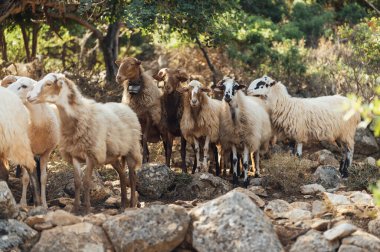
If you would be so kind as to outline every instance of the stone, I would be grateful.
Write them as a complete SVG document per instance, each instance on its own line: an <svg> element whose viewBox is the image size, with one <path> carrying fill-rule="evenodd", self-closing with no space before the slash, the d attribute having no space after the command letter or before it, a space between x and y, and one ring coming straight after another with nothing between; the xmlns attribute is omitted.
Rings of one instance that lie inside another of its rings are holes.
<svg viewBox="0 0 380 252"><path fill-rule="evenodd" d="M300 209L296 208L294 209L292 209L285 213L284 212L284 217L285 217L290 220L294 222L300 221L303 220L308 220L312 219L312 215L310 211Z"/></svg>
<svg viewBox="0 0 380 252"><path fill-rule="evenodd" d="M5 219L14 218L18 215L19 211L19 209L16 204L16 202L11 191L10 190L7 183L4 181L0 181L0 219Z"/></svg>
<svg viewBox="0 0 380 252"><path fill-rule="evenodd" d="M352 234L348 237L342 239L342 245L350 245L358 247L364 249L368 251L380 251L380 239L375 236L365 232L361 230L358 230Z"/></svg>
<svg viewBox="0 0 380 252"><path fill-rule="evenodd" d="M35 216L31 216L27 217L25 221L24 222L29 226L33 228L36 224L40 224L46 222L46 219L44 215L33 215Z"/></svg>
<svg viewBox="0 0 380 252"><path fill-rule="evenodd" d="M334 241L332 242L325 239L323 235L319 232L315 230L312 229L305 234L305 235L298 237L296 241L292 246L290 250L290 252L310 251L317 252L335 251L339 246L339 241Z"/></svg>
<svg viewBox="0 0 380 252"><path fill-rule="evenodd" d="M342 223L342 224L335 226L335 227L324 232L324 236L327 240L331 241L344 238L348 236L354 232L358 229L357 227L349 223Z"/></svg>
<svg viewBox="0 0 380 252"><path fill-rule="evenodd" d="M46 220L51 222L54 226L66 226L76 224L82 221L81 218L78 217L74 215L63 210L58 210L56 211L47 213Z"/></svg>
<svg viewBox="0 0 380 252"><path fill-rule="evenodd" d="M368 224L368 231L372 234L380 238L380 218L376 218L378 219L371 220Z"/></svg>
<svg viewBox="0 0 380 252"><path fill-rule="evenodd" d="M316 183L320 184L325 188L334 188L338 186L339 186L340 180L340 174L338 170L335 167L331 166L319 166L314 173L314 178Z"/></svg>
<svg viewBox="0 0 380 252"><path fill-rule="evenodd" d="M352 245L348 245L344 244L340 246L338 252L368 252L368 250L363 249L359 247Z"/></svg>
<svg viewBox="0 0 380 252"><path fill-rule="evenodd" d="M83 221L83 222L87 222L92 224L94 225L101 226L107 219L107 215L106 215L103 213L99 213L97 214L91 214L84 216Z"/></svg>
<svg viewBox="0 0 380 252"><path fill-rule="evenodd" d="M369 129L362 127L358 127L356 131L355 138L355 152L356 154L369 155L373 154L379 151L379 147L373 134Z"/></svg>
<svg viewBox="0 0 380 252"><path fill-rule="evenodd" d="M267 206L265 207L264 211L266 215L273 219L283 218L287 218L286 215L286 213L292 209L292 207L289 203L285 201L280 199L276 199L269 202Z"/></svg>
<svg viewBox="0 0 380 252"><path fill-rule="evenodd" d="M265 189L261 186L251 186L247 189L253 192L255 194L262 197L267 197L268 195Z"/></svg>
<svg viewBox="0 0 380 252"><path fill-rule="evenodd" d="M191 219L191 224L187 238L187 242L191 244L196 251L204 252L207 251L268 251L275 252L284 250L271 223L260 208L253 203L249 196L237 191L232 191L227 194L196 207L190 211Z"/></svg>
<svg viewBox="0 0 380 252"><path fill-rule="evenodd" d="M365 163L372 166L376 166L376 159L372 157L367 157L364 161Z"/></svg>
<svg viewBox="0 0 380 252"><path fill-rule="evenodd" d="M316 200L312 202L312 213L314 217L319 217L326 213L328 211L325 205L322 201L318 200Z"/></svg>
<svg viewBox="0 0 380 252"><path fill-rule="evenodd" d="M121 204L121 197L119 196L112 196L110 197L105 201L104 206L108 208L120 208Z"/></svg>
<svg viewBox="0 0 380 252"><path fill-rule="evenodd" d="M192 180L187 186L183 193L188 195L190 191L192 198L195 198L205 200L210 200L225 194L231 190L232 190L232 186L229 182L224 179L220 177L215 176L209 173L197 173L192 176Z"/></svg>
<svg viewBox="0 0 380 252"><path fill-rule="evenodd" d="M12 219L6 220L0 219L0 251L10 251L16 248L20 248L23 250L28 251L33 242L38 238L38 232L34 230L25 224L16 220Z"/></svg>
<svg viewBox="0 0 380 252"><path fill-rule="evenodd" d="M33 227L35 230L40 231L41 231L53 228L55 226L50 222L44 222L42 223L36 223Z"/></svg>
<svg viewBox="0 0 380 252"><path fill-rule="evenodd" d="M44 215L46 215L48 212L48 210L42 206L39 206L35 207L29 210L28 212L28 216Z"/></svg>
<svg viewBox="0 0 380 252"><path fill-rule="evenodd" d="M354 192L350 192L350 193L348 196L351 202L352 202L357 206L375 206L372 196L364 191L365 192L355 191Z"/></svg>
<svg viewBox="0 0 380 252"><path fill-rule="evenodd" d="M255 186L261 186L263 183L263 178L251 178L249 182L250 185Z"/></svg>
<svg viewBox="0 0 380 252"><path fill-rule="evenodd" d="M331 225L331 221L330 220L322 219L314 219L313 222L310 227L314 229L319 231L323 231L327 230L330 225Z"/></svg>
<svg viewBox="0 0 380 252"><path fill-rule="evenodd" d="M190 216L186 212L185 208L175 205L155 205L150 207L142 209L128 209L122 214L113 217L109 217L108 220L103 223L103 227L111 241L115 250L120 251L173 251L178 245L182 243L187 232L190 220Z"/></svg>
<svg viewBox="0 0 380 252"><path fill-rule="evenodd" d="M303 194L315 194L323 192L327 191L326 190L322 185L318 184L307 184L309 185L304 185L300 187L302 195Z"/></svg>
<svg viewBox="0 0 380 252"><path fill-rule="evenodd" d="M294 208L296 208L307 211L311 211L312 209L312 207L310 203L309 202L305 202L300 201L296 202L293 202L289 204Z"/></svg>
<svg viewBox="0 0 380 252"><path fill-rule="evenodd" d="M348 197L344 196L345 195L334 194L326 192L324 193L323 194L323 198L325 202L328 206L333 207L333 208L340 205L350 205L351 203L351 202Z"/></svg>
<svg viewBox="0 0 380 252"><path fill-rule="evenodd" d="M112 246L109 241L105 233L101 227L94 225L90 223L82 223L84 222L73 225L56 227L52 229L42 231L40 240L38 242L32 249L31 251L34 252L55 251L59 250L70 251L113 251Z"/></svg>
<svg viewBox="0 0 380 252"><path fill-rule="evenodd" d="M150 163L146 163L137 173L137 190L141 196L151 199L159 199L169 188L173 186L175 176L173 171L165 165L163 164Z"/></svg>
<svg viewBox="0 0 380 252"><path fill-rule="evenodd" d="M237 188L236 188L232 191L239 192L246 194L256 205L260 207L260 208L265 206L265 201L263 201L260 197L255 194L250 190L239 187Z"/></svg>
<svg viewBox="0 0 380 252"><path fill-rule="evenodd" d="M309 158L310 160L319 162L319 164L324 165L339 166L339 163L332 152L326 149L315 152L309 156Z"/></svg>

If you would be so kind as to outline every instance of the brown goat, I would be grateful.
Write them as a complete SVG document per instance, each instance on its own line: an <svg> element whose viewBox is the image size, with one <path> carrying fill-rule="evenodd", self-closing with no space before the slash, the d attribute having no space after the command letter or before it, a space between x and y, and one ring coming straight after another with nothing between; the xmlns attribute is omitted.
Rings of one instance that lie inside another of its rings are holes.
<svg viewBox="0 0 380 252"><path fill-rule="evenodd" d="M166 148L166 163L170 164L171 158L173 141L175 137L181 137L181 153L182 165L181 163L182 170L185 174L187 172L186 163L186 141L181 132L180 125L180 121L182 116L183 110L183 105L182 96L177 90L181 82L187 81L188 77L185 71L177 69L162 68L157 74L152 77L157 80L164 83L163 90L164 90L163 94L161 98L161 110L162 114L161 121L161 125L167 133Z"/></svg>
<svg viewBox="0 0 380 252"><path fill-rule="evenodd" d="M136 58L129 57L115 62L119 67L118 72L116 77L116 81L124 86L124 90L123 94L122 103L125 103L131 107L137 115L142 128L143 162L146 163L149 159L149 152L147 144L149 142L157 142L161 139L165 139L166 134L160 126L161 116L161 110L160 99L162 94L155 82L153 78L145 73L140 61Z"/></svg>

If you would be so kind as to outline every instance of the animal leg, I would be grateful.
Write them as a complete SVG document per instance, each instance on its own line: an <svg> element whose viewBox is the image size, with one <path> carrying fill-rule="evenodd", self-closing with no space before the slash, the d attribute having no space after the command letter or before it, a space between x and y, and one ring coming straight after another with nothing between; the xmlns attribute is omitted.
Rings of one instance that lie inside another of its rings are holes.
<svg viewBox="0 0 380 252"><path fill-rule="evenodd" d="M244 176L244 187L247 188L249 184L248 177L248 171L249 163L248 165L249 155L249 150L247 146L245 145L244 144L243 159Z"/></svg>
<svg viewBox="0 0 380 252"><path fill-rule="evenodd" d="M121 163L120 160L118 160L114 162L113 161L112 165L115 170L116 170L119 176L120 181L121 193L121 210L123 210L126 208L127 200L127 193L126 186L127 186L125 170L125 162L123 162ZM122 164L122 163L124 163L124 167ZM124 158L126 157L121 157Z"/></svg>
<svg viewBox="0 0 380 252"><path fill-rule="evenodd" d="M93 170L96 165L96 161L91 157L87 156L86 159L86 165L85 174L83 178L84 199L85 211L86 214L90 212L91 205L90 198L90 192L92 180L92 176Z"/></svg>
<svg viewBox="0 0 380 252"><path fill-rule="evenodd" d="M127 156L127 158L126 159L129 171L129 179L131 191L130 207L136 207L137 203L136 194L136 184L137 180L136 171L138 163L139 162L135 160L133 156Z"/></svg>
<svg viewBox="0 0 380 252"><path fill-rule="evenodd" d="M196 158L197 163L196 168L198 171L199 172L201 172L201 167L200 152L199 142L197 138L196 140L194 137L194 144L195 148Z"/></svg>
<svg viewBox="0 0 380 252"><path fill-rule="evenodd" d="M235 188L238 184L238 176L237 169L238 161L237 150L234 144L232 147L232 155L233 159L232 157L233 171L233 185Z"/></svg>
<svg viewBox="0 0 380 252"><path fill-rule="evenodd" d="M182 135L181 137L181 155L182 165L181 163L182 171L183 173L187 173L186 160L186 147L187 143L184 137Z"/></svg>
<svg viewBox="0 0 380 252"><path fill-rule="evenodd" d="M30 180L28 173L26 169L22 167L22 194L20 202L21 207L25 207L27 206L27 202L26 198L27 190Z"/></svg>
<svg viewBox="0 0 380 252"><path fill-rule="evenodd" d="M82 184L82 173L81 166L78 160L74 158L73 157L72 161L74 168L74 176L75 194L74 206L73 210L76 214L77 213L79 212L81 203L80 196Z"/></svg>
<svg viewBox="0 0 380 252"><path fill-rule="evenodd" d="M254 157L255 173L255 177L261 177L259 162L260 156L259 151L257 151L254 153Z"/></svg>
<svg viewBox="0 0 380 252"><path fill-rule="evenodd" d="M47 175L47 169L48 159L51 152L49 151L47 152L45 152L40 158L40 170L41 174L40 178L41 182L41 190L42 206L45 208L47 208L46 193Z"/></svg>
<svg viewBox="0 0 380 252"><path fill-rule="evenodd" d="M203 150L203 157L204 155L203 162L203 166L202 164L201 168L203 172L208 172L208 166L209 154L209 150L210 138L211 137L207 136L206 137Z"/></svg>
<svg viewBox="0 0 380 252"><path fill-rule="evenodd" d="M167 136L167 141L166 146L167 144L166 148L167 146L166 155L167 153L166 158L166 164L169 168L170 167L172 151L172 149L174 137L171 133L168 133Z"/></svg>
<svg viewBox="0 0 380 252"><path fill-rule="evenodd" d="M216 170L215 171L216 176L220 176L220 165L221 155L218 154L221 152L217 147L216 144L212 144L213 151L214 155L215 165Z"/></svg>
<svg viewBox="0 0 380 252"><path fill-rule="evenodd" d="M151 125L151 119L149 115L146 117L146 121L145 128L143 134L142 140L143 150L143 163L147 163L149 159L149 152L147 142L149 132Z"/></svg>
<svg viewBox="0 0 380 252"><path fill-rule="evenodd" d="M297 157L301 158L302 154L302 148L303 144L301 143L297 143L297 149L296 153Z"/></svg>

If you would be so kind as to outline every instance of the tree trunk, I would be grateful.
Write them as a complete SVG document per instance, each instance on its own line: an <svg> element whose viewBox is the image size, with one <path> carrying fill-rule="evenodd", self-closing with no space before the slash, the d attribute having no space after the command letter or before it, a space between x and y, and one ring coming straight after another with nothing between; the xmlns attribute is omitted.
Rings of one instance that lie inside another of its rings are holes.
<svg viewBox="0 0 380 252"><path fill-rule="evenodd" d="M103 54L106 68L106 78L107 84L110 84L115 83L115 80L117 69L115 62L118 56L118 37L121 23L120 22L111 23L108 27L106 36L100 41L100 47Z"/></svg>
<svg viewBox="0 0 380 252"><path fill-rule="evenodd" d="M218 73L211 61L206 50L203 46L198 37L196 37L196 42L201 50L206 60L208 66L212 73L212 77L213 83L217 84L218 74Z"/></svg>
<svg viewBox="0 0 380 252"><path fill-rule="evenodd" d="M6 38L5 40L4 30L1 26L0 29L0 47L2 55L2 57L3 61L8 62L7 49Z"/></svg>
<svg viewBox="0 0 380 252"><path fill-rule="evenodd" d="M38 33L40 29L40 25L38 24L33 23L32 30L32 47L31 58L34 59L36 58L37 50L38 34Z"/></svg>
<svg viewBox="0 0 380 252"><path fill-rule="evenodd" d="M25 51L26 53L26 62L30 62L31 61L31 57L29 47L29 37L26 30L25 26L21 23L20 26L23 38Z"/></svg>

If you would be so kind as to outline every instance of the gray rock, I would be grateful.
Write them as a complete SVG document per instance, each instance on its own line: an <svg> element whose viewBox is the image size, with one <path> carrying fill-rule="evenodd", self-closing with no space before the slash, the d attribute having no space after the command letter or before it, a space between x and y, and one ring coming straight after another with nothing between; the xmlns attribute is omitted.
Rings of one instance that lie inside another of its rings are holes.
<svg viewBox="0 0 380 252"><path fill-rule="evenodd" d="M340 246L338 252L368 252L368 250L364 249L361 248L353 245L348 245L344 244Z"/></svg>
<svg viewBox="0 0 380 252"><path fill-rule="evenodd" d="M335 167L331 166L319 166L316 170L314 174L314 176L316 183L320 184L325 188L334 188L338 186L340 182L340 176L339 172Z"/></svg>
<svg viewBox="0 0 380 252"><path fill-rule="evenodd" d="M146 163L137 173L138 182L137 183L137 190L141 196L146 197L150 199L159 199L174 183L174 172L164 164Z"/></svg>
<svg viewBox="0 0 380 252"><path fill-rule="evenodd" d="M373 199L371 195L365 192L355 191L351 192L350 192L348 196L351 202L353 202L356 206L371 207L375 206Z"/></svg>
<svg viewBox="0 0 380 252"><path fill-rule="evenodd" d="M286 213L292 209L292 207L289 203L285 201L280 199L276 199L269 202L267 206L265 207L264 211L266 215L273 219L283 218L287 218L286 215Z"/></svg>
<svg viewBox="0 0 380 252"><path fill-rule="evenodd" d="M307 184L309 185L304 185L300 187L302 195L303 194L315 194L323 192L327 191L326 190L322 185L318 184Z"/></svg>
<svg viewBox="0 0 380 252"><path fill-rule="evenodd" d="M357 227L349 223L342 223L342 224L335 226L335 227L324 232L324 236L327 240L331 241L344 238L348 236L354 232L358 229Z"/></svg>
<svg viewBox="0 0 380 252"><path fill-rule="evenodd" d="M364 249L368 251L380 251L380 239L370 234L360 230L355 231L351 236L347 237L342 240L342 245L350 245L358 247Z"/></svg>
<svg viewBox="0 0 380 252"><path fill-rule="evenodd" d="M187 241L192 244L194 249L201 252L206 251L276 251L283 251L282 246L275 232L271 223L260 209L252 201L248 196L239 192L233 191L216 199L210 201L191 210L191 219L192 223L188 233Z"/></svg>
<svg viewBox="0 0 380 252"><path fill-rule="evenodd" d="M300 221L303 220L308 220L312 219L312 215L310 211L300 209L296 208L294 209L292 209L287 212L284 213L284 217L294 222Z"/></svg>
<svg viewBox="0 0 380 252"><path fill-rule="evenodd" d="M249 186L248 189L249 190L256 194L257 195L263 197L267 197L268 195L268 194L265 189L261 186Z"/></svg>
<svg viewBox="0 0 380 252"><path fill-rule="evenodd" d="M380 238L380 218L376 218L378 219L371 220L368 224L368 228L369 232L376 236Z"/></svg>
<svg viewBox="0 0 380 252"><path fill-rule="evenodd" d="M191 193L195 198L206 200L213 199L222 195L226 193L232 189L232 185L227 181L219 177L213 175L209 173L197 173L192 176L192 180L190 184L185 189L187 194Z"/></svg>
<svg viewBox="0 0 380 252"><path fill-rule="evenodd" d="M308 202L296 201L298 202L293 202L289 204L294 208L295 208L307 211L311 211L312 209L312 205Z"/></svg>
<svg viewBox="0 0 380 252"><path fill-rule="evenodd" d="M313 200L312 207L312 213L314 217L319 217L326 213L328 211L325 205L322 201L316 200L314 202Z"/></svg>
<svg viewBox="0 0 380 252"><path fill-rule="evenodd" d="M258 196L250 190L239 187L237 188L236 188L232 191L239 192L246 194L256 205L260 207L260 208L265 206L265 201L264 201Z"/></svg>
<svg viewBox="0 0 380 252"><path fill-rule="evenodd" d="M37 238L38 232L37 232L25 224L16 220L11 219L7 220L0 220L0 251L5 251L10 250L16 248L21 248L25 250L29 250L29 249L32 244Z"/></svg>
<svg viewBox="0 0 380 252"><path fill-rule="evenodd" d="M326 149L315 152L308 157L311 159L311 160L319 162L319 164L324 165L339 166L339 163L332 152Z"/></svg>
<svg viewBox="0 0 380 252"><path fill-rule="evenodd" d="M184 241L189 225L190 218L185 209L182 207L174 205L155 205L148 208L127 210L123 214L108 218L108 220L103 223L103 227L111 241L116 251L171 251Z"/></svg>
<svg viewBox="0 0 380 252"><path fill-rule="evenodd" d="M366 163L372 166L376 166L376 159L372 157L368 157L363 161Z"/></svg>
<svg viewBox="0 0 380 252"><path fill-rule="evenodd" d="M81 251L112 251L112 247L105 233L101 227L88 223L78 223L78 224L67 226L61 226L51 229L42 231L40 240L38 242L31 250L33 252L53 252L58 250L61 251L68 251L72 252Z"/></svg>
<svg viewBox="0 0 380 252"><path fill-rule="evenodd" d="M263 183L263 178L251 178L249 182L250 185L255 186L261 186Z"/></svg>
<svg viewBox="0 0 380 252"><path fill-rule="evenodd" d="M0 181L0 219L2 219L15 218L18 214L19 210L17 206L14 198L6 182L4 181Z"/></svg>
<svg viewBox="0 0 380 252"><path fill-rule="evenodd" d="M355 152L356 154L369 155L373 154L379 151L379 147L373 134L369 129L361 127L360 127L356 130L355 139Z"/></svg>
<svg viewBox="0 0 380 252"><path fill-rule="evenodd" d="M298 237L296 241L292 246L290 250L290 252L298 252L307 251L320 252L335 251L339 246L339 241L335 241L331 242L324 238L324 237L321 233L317 231L312 229L313 230L308 231L305 235Z"/></svg>
<svg viewBox="0 0 380 252"><path fill-rule="evenodd" d="M322 219L313 219L313 221L310 227L316 230L321 231L326 231L324 230L328 229L329 225L331 225L331 221L330 220Z"/></svg>

